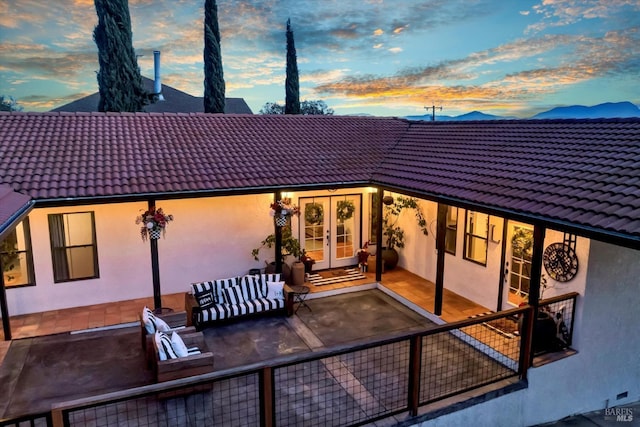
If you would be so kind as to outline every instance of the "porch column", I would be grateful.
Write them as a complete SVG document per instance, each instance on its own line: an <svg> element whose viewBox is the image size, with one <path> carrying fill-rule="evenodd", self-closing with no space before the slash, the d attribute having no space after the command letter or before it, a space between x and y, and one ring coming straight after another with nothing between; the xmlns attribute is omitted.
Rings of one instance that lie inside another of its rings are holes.
<svg viewBox="0 0 640 427"><path fill-rule="evenodd" d="M546 229L540 225L536 224L533 231L533 245L529 294L529 298L528 302L532 309L533 317L531 322L529 322L530 326L527 332L531 338L529 341L529 347L528 351L531 356L529 362L532 362L534 354L533 352L535 337L533 334L537 320L537 315L539 306L541 278L544 247L544 241Z"/></svg>
<svg viewBox="0 0 640 427"><path fill-rule="evenodd" d="M534 225L533 236L533 246L531 266L530 286L529 293L529 304L537 308L539 304L540 294L540 289L542 269L542 263L544 248L544 241L546 229L539 225Z"/></svg>
<svg viewBox="0 0 640 427"><path fill-rule="evenodd" d="M12 339L10 322L10 318L8 310L8 305L6 297L6 292L4 280L3 267L0 258L0 310L2 317L3 328L4 336L5 341L9 341Z"/></svg>
<svg viewBox="0 0 640 427"><path fill-rule="evenodd" d="M275 243L274 247L275 253L275 257L276 273L282 273L282 227L276 226L274 220L274 229ZM282 192L279 190L274 193L274 201L278 201L282 199Z"/></svg>
<svg viewBox="0 0 640 427"><path fill-rule="evenodd" d="M438 204L436 239L437 260L436 271L435 293L434 310L434 314L440 316L442 313L443 300L444 282L445 250L446 224L446 219L448 206L439 202Z"/></svg>
<svg viewBox="0 0 640 427"><path fill-rule="evenodd" d="M375 205L377 219L378 219L376 227L376 255L375 259L376 265L376 275L375 280L380 283L382 279L382 270L383 266L382 253L383 227L383 216L382 200L384 196L384 188L378 186L377 191L378 197L376 207Z"/></svg>
<svg viewBox="0 0 640 427"><path fill-rule="evenodd" d="M160 311L162 307L161 296L160 277L159 268L158 245L158 239L153 239L149 238L150 244L151 257L152 271L153 291L154 297L154 308L156 311ZM148 208L151 209L155 204L155 200L151 198L148 202Z"/></svg>

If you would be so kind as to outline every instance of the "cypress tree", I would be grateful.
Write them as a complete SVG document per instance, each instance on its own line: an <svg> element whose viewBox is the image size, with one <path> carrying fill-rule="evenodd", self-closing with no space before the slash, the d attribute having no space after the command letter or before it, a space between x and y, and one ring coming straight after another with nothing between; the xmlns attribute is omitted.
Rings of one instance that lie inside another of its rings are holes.
<svg viewBox="0 0 640 427"><path fill-rule="evenodd" d="M224 113L225 103L225 86L222 63L220 41L220 35L217 10L217 5L215 0L205 0L204 41L204 72L205 76L204 83L204 109L205 113Z"/></svg>
<svg viewBox="0 0 640 427"><path fill-rule="evenodd" d="M97 76L100 98L98 111L132 112L141 111L148 99L148 95L144 89L141 76L132 42L131 22L128 5L128 0L94 0L96 10L98 17L98 25L94 28L93 38L98 48L99 70Z"/></svg>
<svg viewBox="0 0 640 427"><path fill-rule="evenodd" d="M299 77L298 72L296 51L294 41L293 31L291 30L290 19L287 19L286 35L287 47L286 80L285 85L286 92L285 107L285 114L300 114L299 85Z"/></svg>

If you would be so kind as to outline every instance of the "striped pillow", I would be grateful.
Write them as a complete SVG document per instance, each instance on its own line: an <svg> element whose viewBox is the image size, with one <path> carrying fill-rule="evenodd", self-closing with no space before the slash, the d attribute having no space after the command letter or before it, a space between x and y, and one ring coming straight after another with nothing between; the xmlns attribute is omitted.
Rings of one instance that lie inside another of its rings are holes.
<svg viewBox="0 0 640 427"><path fill-rule="evenodd" d="M229 288L223 289L224 296L226 304L237 305L245 301L242 290L242 288L239 284L238 286L234 286Z"/></svg>
<svg viewBox="0 0 640 427"><path fill-rule="evenodd" d="M178 358L172 346L171 339L165 333L161 332L156 332L155 337L156 344L158 348L159 358L161 360L175 359Z"/></svg>
<svg viewBox="0 0 640 427"><path fill-rule="evenodd" d="M264 295L261 289L260 276L254 275L246 275L241 278L240 283L241 288L243 296L243 301L248 301L263 297Z"/></svg>

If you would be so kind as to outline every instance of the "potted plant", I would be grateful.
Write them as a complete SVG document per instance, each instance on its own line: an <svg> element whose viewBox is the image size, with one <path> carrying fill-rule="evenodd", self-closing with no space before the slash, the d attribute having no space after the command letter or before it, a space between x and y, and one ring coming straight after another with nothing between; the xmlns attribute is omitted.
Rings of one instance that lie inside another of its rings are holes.
<svg viewBox="0 0 640 427"><path fill-rule="evenodd" d="M309 275L312 271L313 265L315 264L315 260L308 255L307 254L305 250L303 249L300 257L300 261L304 264L305 268L305 273Z"/></svg>
<svg viewBox="0 0 640 427"><path fill-rule="evenodd" d="M399 256L396 248L404 248L404 230L397 224L401 214L406 209L413 209L418 225L421 229L424 235L428 236L427 223L421 208L416 198L410 197L398 196L395 200L389 196L383 199L384 206L383 225L383 234L386 239L386 243L382 250L382 257L385 268L389 270L395 268L399 260Z"/></svg>
<svg viewBox="0 0 640 427"><path fill-rule="evenodd" d="M168 223L169 222L174 220L173 215L167 214L160 208L151 207L136 218L136 224L141 225L140 230L140 234L143 241L147 241L147 238L155 239L159 239L161 235L164 237Z"/></svg>

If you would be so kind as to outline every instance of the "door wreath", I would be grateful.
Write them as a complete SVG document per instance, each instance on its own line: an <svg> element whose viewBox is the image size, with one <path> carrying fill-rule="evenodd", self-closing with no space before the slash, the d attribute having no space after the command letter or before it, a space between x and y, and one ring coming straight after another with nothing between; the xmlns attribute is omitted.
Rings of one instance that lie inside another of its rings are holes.
<svg viewBox="0 0 640 427"><path fill-rule="evenodd" d="M342 200L337 202L337 216L338 220L343 221L343 222L349 219L353 216L355 210L355 206L353 202L348 200Z"/></svg>
<svg viewBox="0 0 640 427"><path fill-rule="evenodd" d="M311 225L315 225L323 223L324 217L323 206L319 203L314 202L306 206L305 211L305 220L307 224Z"/></svg>

